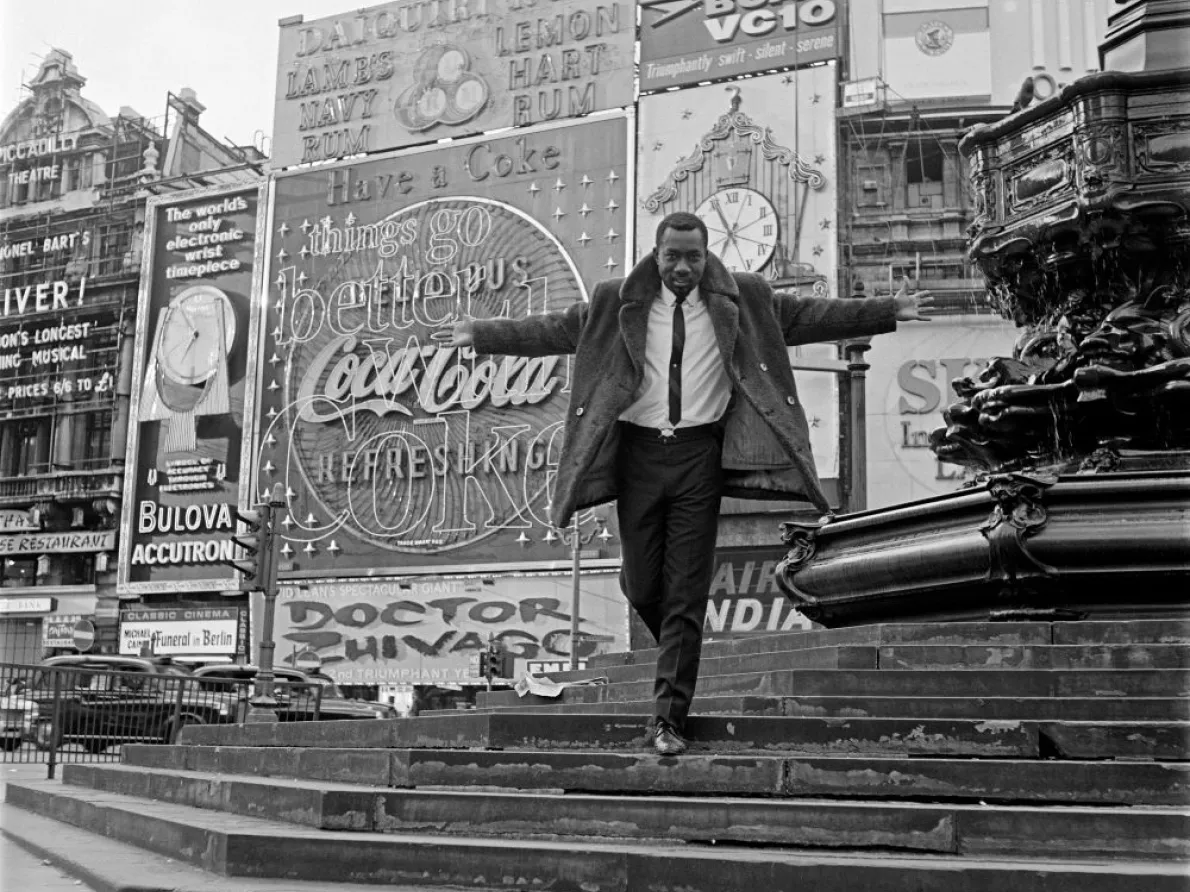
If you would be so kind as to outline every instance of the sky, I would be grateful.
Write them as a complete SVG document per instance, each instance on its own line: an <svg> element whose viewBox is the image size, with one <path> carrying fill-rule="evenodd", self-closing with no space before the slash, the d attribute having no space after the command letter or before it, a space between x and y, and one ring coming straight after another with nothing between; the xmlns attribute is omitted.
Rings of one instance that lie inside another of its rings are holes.
<svg viewBox="0 0 1190 892"><path fill-rule="evenodd" d="M26 95L20 85L33 77L43 56L53 47L69 52L86 83L81 93L113 117L124 105L151 119L165 114L167 93L191 87L207 108L199 122L211 135L241 145L252 144L257 133L271 134L278 45L278 19L300 14L306 21L372 4L343 0L47 0L0 0L0 120Z"/></svg>

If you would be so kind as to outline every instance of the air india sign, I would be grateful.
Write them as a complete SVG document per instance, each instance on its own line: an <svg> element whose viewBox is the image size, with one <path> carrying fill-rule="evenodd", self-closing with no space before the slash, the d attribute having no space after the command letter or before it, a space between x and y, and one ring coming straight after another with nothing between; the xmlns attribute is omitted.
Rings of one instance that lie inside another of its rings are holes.
<svg viewBox="0 0 1190 892"><path fill-rule="evenodd" d="M305 23L300 16L282 21L271 163L278 167L339 158L512 126L561 120L632 103L635 5L627 0L556 0L546 7L522 0L402 0Z"/></svg>
<svg viewBox="0 0 1190 892"><path fill-rule="evenodd" d="M269 308L263 362L259 472L262 489L281 481L288 492L282 553L295 570L327 572L494 561L567 559L549 528L547 509L570 388L569 356L491 357L448 345L450 326L462 316L524 319L583 303L596 279L623 272L627 261L626 118L616 117L277 177Z"/></svg>

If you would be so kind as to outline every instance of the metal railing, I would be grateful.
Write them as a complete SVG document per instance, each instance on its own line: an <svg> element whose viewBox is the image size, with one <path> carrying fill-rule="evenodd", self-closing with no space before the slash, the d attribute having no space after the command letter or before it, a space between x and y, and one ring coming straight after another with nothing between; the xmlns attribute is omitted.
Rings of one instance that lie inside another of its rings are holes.
<svg viewBox="0 0 1190 892"><path fill-rule="evenodd" d="M242 723L245 719L253 691L251 679L193 675L180 665L160 666L161 672L117 671L86 667L0 663L0 762L46 763L48 777L53 778L57 763L119 761L121 745L132 743L175 743L181 730L189 725ZM323 717L321 684L278 681L276 687L278 721L317 721Z"/></svg>

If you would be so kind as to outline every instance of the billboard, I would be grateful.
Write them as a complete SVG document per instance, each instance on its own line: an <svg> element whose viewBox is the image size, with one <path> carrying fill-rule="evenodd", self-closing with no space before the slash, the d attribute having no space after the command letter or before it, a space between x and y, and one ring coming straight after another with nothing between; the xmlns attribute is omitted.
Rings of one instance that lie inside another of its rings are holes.
<svg viewBox="0 0 1190 892"><path fill-rule="evenodd" d="M844 3L840 0L715 0L640 0L641 12L640 49L640 90L649 91L777 69L798 67L841 57L843 46Z"/></svg>
<svg viewBox="0 0 1190 892"><path fill-rule="evenodd" d="M733 271L759 273L776 287L822 297L837 295L837 168L835 112L835 65L829 64L795 71L641 97L637 175L637 251L640 256L652 249L657 224L667 213L692 211L707 224L711 250ZM810 425L811 443L820 476L830 478L838 475L839 449L837 377L829 373L796 372L798 388ZM818 361L835 359L832 345L805 345L789 349L794 366L814 366Z"/></svg>
<svg viewBox="0 0 1190 892"><path fill-rule="evenodd" d="M554 0L547 7L518 0L430 3L419 0L401 0L304 23L300 16L281 21L271 164L276 168L340 158L513 126L546 123L632 104L636 5L628 0Z"/></svg>
<svg viewBox="0 0 1190 892"><path fill-rule="evenodd" d="M117 586L120 593L217 591L238 589L238 574L222 562L237 557L230 539L236 528L234 511L238 503L251 501L245 471L251 468L244 420L251 417L254 371L248 361L258 337L252 295L260 293L263 244L258 242L265 186L258 185L151 199L147 206L146 249L140 290L131 405Z"/></svg>
<svg viewBox="0 0 1190 892"><path fill-rule="evenodd" d="M957 400L951 384L962 376L977 374L991 357L1010 356L1021 331L999 316L934 317L928 325L902 326L895 332L874 339L865 358L871 367L867 375L868 506L880 508L954 491L971 479L963 466L939 462L929 447L929 432L944 424L942 410Z"/></svg>
<svg viewBox="0 0 1190 892"><path fill-rule="evenodd" d="M280 571L305 576L347 575L437 567L566 560L570 552L549 525L547 510L569 396L570 357L491 357L448 346L450 326L460 316L520 319L584 302L597 279L624 273L632 234L627 162L629 118L617 115L280 175L275 182L260 408L259 481L263 490L282 482L288 491ZM589 547L610 558L616 539L607 531Z"/></svg>
<svg viewBox="0 0 1190 892"><path fill-rule="evenodd" d="M339 683L361 685L479 683L470 670L470 656L487 646L490 636L514 656L514 677L519 677L532 661L569 661L572 581L569 575L472 577L468 578L437 576L311 583L299 586L282 586L276 606L277 664L291 663L297 653L311 649L321 657L321 669ZM581 577L579 656L627 650L627 603L619 591L618 574L585 572Z"/></svg>
<svg viewBox="0 0 1190 892"><path fill-rule="evenodd" d="M776 567L785 554L785 549L778 545L766 548L721 548L716 550L714 575L712 580L704 631L707 640L713 640L812 628L811 622L793 606L776 584Z"/></svg>
<svg viewBox="0 0 1190 892"><path fill-rule="evenodd" d="M900 99L976 96L989 96L992 91L992 66L988 0L887 0L883 8L884 50L884 79L890 92Z"/></svg>
<svg viewBox="0 0 1190 892"><path fill-rule="evenodd" d="M140 655L145 647L153 656L246 656L248 611L244 606L208 607L132 608L120 612L119 654Z"/></svg>

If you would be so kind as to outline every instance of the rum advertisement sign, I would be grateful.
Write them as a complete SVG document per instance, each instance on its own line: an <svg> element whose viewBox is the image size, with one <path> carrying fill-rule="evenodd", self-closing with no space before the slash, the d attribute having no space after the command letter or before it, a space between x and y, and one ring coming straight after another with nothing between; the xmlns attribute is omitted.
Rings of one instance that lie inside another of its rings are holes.
<svg viewBox="0 0 1190 892"><path fill-rule="evenodd" d="M250 467L250 452L244 449L246 411L253 401L248 347L257 340L252 303L261 276L257 250L258 214L263 208L263 186L207 191L183 199L152 200L147 207L147 258L141 281L127 464L118 581L121 593L222 590L238 588L237 574L223 562L238 557L229 538L236 531L235 506L251 500L243 465Z"/></svg>
<svg viewBox="0 0 1190 892"><path fill-rule="evenodd" d="M549 501L570 391L570 356L492 357L449 346L449 327L461 316L519 320L583 303L596 279L624 272L631 240L627 172L628 121L616 116L276 177L268 306L262 363L259 476L261 490L282 482L287 491L280 570L304 576L369 573L386 568L568 560L569 554L547 522Z"/></svg>
<svg viewBox="0 0 1190 892"><path fill-rule="evenodd" d="M511 126L558 121L633 103L635 5L627 0L557 0L545 5L528 0L402 0L307 22L299 16L282 21L271 164L282 167L419 144Z"/></svg>

